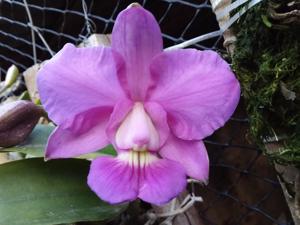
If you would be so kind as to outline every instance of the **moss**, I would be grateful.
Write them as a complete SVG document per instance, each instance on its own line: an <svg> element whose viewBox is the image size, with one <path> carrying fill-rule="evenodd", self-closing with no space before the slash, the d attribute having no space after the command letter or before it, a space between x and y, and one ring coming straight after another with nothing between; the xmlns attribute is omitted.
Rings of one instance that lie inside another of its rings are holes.
<svg viewBox="0 0 300 225"><path fill-rule="evenodd" d="M272 21L266 24L267 10L267 2L266 2L248 11L245 16L240 19L235 28L237 32L237 40L235 53L233 59L233 67L240 81L242 88L242 93L245 99L250 122L250 131L253 136L259 145L264 149L264 143L275 140L280 139L282 146L277 153L268 154L274 160L283 164L291 164L300 166L300 65L300 29L293 27L282 30L272 28ZM287 95L292 93L296 94L295 100L287 99Z"/></svg>

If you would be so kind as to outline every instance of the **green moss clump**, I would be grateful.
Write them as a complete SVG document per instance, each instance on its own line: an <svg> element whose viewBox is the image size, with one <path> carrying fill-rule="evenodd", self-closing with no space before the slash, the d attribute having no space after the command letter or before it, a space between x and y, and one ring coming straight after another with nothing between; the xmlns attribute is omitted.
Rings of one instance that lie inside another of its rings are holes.
<svg viewBox="0 0 300 225"><path fill-rule="evenodd" d="M242 88L242 94L245 99L250 122L250 131L259 145L264 148L266 142L279 141L281 147L278 152L273 153L268 155L278 163L300 166L300 65L300 31L299 27L290 27L281 30L277 29L273 29L269 22L266 24L268 2L264 3L248 11L245 16L240 19L235 28L237 32L237 39L235 52L233 58L233 67L240 81Z"/></svg>

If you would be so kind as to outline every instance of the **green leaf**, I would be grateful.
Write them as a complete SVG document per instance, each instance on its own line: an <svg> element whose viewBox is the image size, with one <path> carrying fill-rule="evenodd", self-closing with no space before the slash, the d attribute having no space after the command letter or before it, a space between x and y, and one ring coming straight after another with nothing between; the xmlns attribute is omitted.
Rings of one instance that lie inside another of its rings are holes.
<svg viewBox="0 0 300 225"><path fill-rule="evenodd" d="M49 225L82 221L101 221L113 219L118 216L128 205L110 205L100 200L87 186L86 181L89 168L89 161L78 159L56 160L45 162L40 158L35 158L11 162L0 165L0 225Z"/></svg>
<svg viewBox="0 0 300 225"><path fill-rule="evenodd" d="M25 91L19 96L19 100L27 100L31 101L31 98L28 91L27 90Z"/></svg>
<svg viewBox="0 0 300 225"><path fill-rule="evenodd" d="M104 148L100 150L90 153L79 156L78 158L89 159L93 159L99 156L108 155L116 156L117 154L115 150L112 145L109 145Z"/></svg>
<svg viewBox="0 0 300 225"><path fill-rule="evenodd" d="M47 143L47 141L50 135L55 128L54 126L48 125L42 125L38 124L34 129L27 139L21 144L13 147L7 148L0 148L0 151L15 152L17 152L27 154L36 157L43 157L45 152L45 148ZM79 158L86 158L91 159L105 154L112 155L116 155L114 148L110 145L101 150L88 154L80 156Z"/></svg>

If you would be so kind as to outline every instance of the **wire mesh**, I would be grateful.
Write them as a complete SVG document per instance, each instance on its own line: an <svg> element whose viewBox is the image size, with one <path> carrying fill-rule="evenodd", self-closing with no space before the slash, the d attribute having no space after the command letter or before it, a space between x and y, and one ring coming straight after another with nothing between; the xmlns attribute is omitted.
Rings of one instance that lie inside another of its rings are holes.
<svg viewBox="0 0 300 225"><path fill-rule="evenodd" d="M193 184L190 190L203 196L205 202L196 206L204 224L213 225L225 224L230 225L252 224L263 225L271 224L288 225L293 224L283 197L281 189L271 165L254 144L249 144L248 131L248 122L242 102L237 111L226 126L205 140L210 157L211 163L210 184L205 187ZM134 1L126 0L97 1L93 0L23 0L1 0L0 5L0 71L2 80L7 69L11 64L15 64L22 71L37 62L41 62L51 57L52 52L57 52L65 43L70 42L78 45L80 43L93 33L110 33L117 14ZM163 35L165 48L203 34L217 30L218 25L208 0L144 0L138 2L153 13L160 25ZM225 53L222 47L222 37L220 36L190 46L199 49L210 49ZM32 29L34 32L35 42L32 38ZM33 18L29 18L27 9Z"/></svg>

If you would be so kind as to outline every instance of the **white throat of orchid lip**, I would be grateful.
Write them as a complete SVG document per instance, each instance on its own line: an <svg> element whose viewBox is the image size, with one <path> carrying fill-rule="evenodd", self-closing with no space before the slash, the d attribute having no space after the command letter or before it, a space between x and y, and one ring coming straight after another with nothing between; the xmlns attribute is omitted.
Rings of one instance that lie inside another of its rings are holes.
<svg viewBox="0 0 300 225"><path fill-rule="evenodd" d="M130 111L122 122L116 133L115 139L117 147L124 150L137 151L139 152L158 149L160 141L159 135L150 117L145 110L143 104L140 102L136 102L133 107L131 111Z"/></svg>
<svg viewBox="0 0 300 225"><path fill-rule="evenodd" d="M156 155L146 151L128 151L121 153L118 155L118 159L127 162L131 167L135 167L142 168L146 166L159 159Z"/></svg>

